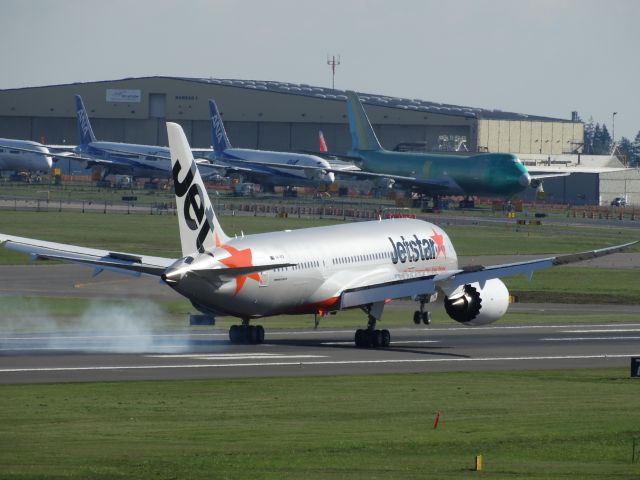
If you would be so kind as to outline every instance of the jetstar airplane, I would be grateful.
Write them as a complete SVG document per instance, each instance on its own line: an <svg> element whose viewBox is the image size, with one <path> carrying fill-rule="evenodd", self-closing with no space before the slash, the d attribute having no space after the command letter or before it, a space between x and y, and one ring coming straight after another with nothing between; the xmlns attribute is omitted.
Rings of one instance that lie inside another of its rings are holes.
<svg viewBox="0 0 640 480"><path fill-rule="evenodd" d="M326 186L334 182L334 174L328 171L331 167L326 160L315 155L301 153L269 151L240 148L233 148L226 133L223 122L215 101L210 99L209 107L212 129L213 152L209 157L212 161L230 165L244 167L243 176L254 179L262 185L291 187L298 186L306 186L315 187Z"/></svg>
<svg viewBox="0 0 640 480"><path fill-rule="evenodd" d="M166 284L190 300L194 307L208 317L230 315L242 319L242 323L231 327L229 334L231 342L261 343L264 339L264 328L250 324L250 320L282 314L320 314L351 308L362 308L368 319L367 328L355 331L355 342L358 347L384 347L390 345L390 332L376 328L387 302L392 299L412 297L420 303L419 317L426 303L434 299L436 293L443 293L446 312L456 321L469 326L483 325L496 321L507 312L508 292L500 277L521 274L530 275L537 270L618 252L638 242L582 253L500 265L459 268L455 249L448 236L440 227L424 221L412 219L393 219L257 234L233 238L226 235L219 224L183 131L177 123L167 123L176 198L182 255L179 259L154 257L74 246L0 234L0 241L6 248L39 257L63 260L94 266L99 271L105 269L160 277Z"/></svg>
<svg viewBox="0 0 640 480"><path fill-rule="evenodd" d="M531 176L517 156L509 153L490 153L471 155L442 154L388 151L383 148L379 142L363 107L356 93L352 91L347 91L347 105L349 125L352 138L352 146L347 158L353 159L363 172L340 172L359 178L381 178L390 180L389 186L394 183L430 196L448 195L452 194L509 197L522 191L531 185L536 187L542 178L556 175Z"/></svg>

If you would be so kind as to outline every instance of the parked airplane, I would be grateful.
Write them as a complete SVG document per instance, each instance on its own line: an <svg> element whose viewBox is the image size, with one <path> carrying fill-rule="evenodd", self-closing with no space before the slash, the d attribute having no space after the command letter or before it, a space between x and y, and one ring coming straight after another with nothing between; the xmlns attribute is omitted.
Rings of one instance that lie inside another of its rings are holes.
<svg viewBox="0 0 640 480"><path fill-rule="evenodd" d="M93 266L100 271L104 269L156 276L189 300L206 317L229 315L241 318L243 323L231 327L229 334L231 342L261 343L264 338L264 327L249 324L252 319L283 314L323 314L349 308L361 308L367 316L368 328L355 331L355 342L358 347L383 347L390 345L390 332L375 328L389 299L413 297L421 304L417 316L439 291L443 294L445 308L450 317L467 326L483 325L496 321L507 312L508 292L500 277L520 274L531 275L537 270L618 252L638 242L582 253L500 265L459 268L455 249L448 236L440 227L421 220L399 219L373 221L233 237L225 235L216 216L184 133L178 124L167 123L177 207L182 256L178 259L154 257L81 247L0 234L0 241L6 248L39 257L70 261Z"/></svg>
<svg viewBox="0 0 640 480"><path fill-rule="evenodd" d="M39 172L48 173L52 166L53 159L51 153L47 147L37 142L25 140L7 139L0 138L0 171L33 172Z"/></svg>
<svg viewBox="0 0 640 480"><path fill-rule="evenodd" d="M86 167L99 167L103 169L104 176L111 174L121 174L144 178L171 178L171 166L169 149L165 147L105 141L98 141L93 131L86 109L80 96L75 94L78 136L79 144L72 150L78 157L84 161ZM206 175L218 174L223 170L219 167L211 164L207 160L203 159L198 162Z"/></svg>
<svg viewBox="0 0 640 480"><path fill-rule="evenodd" d="M431 196L456 194L509 197L520 192L532 184L532 177L517 156L509 153L490 153L467 156L462 155L388 151L384 149L379 142L363 107L356 93L352 91L347 91L347 105L349 125L352 138L352 147L348 154L350 158L354 159L363 172L353 172L353 176L361 177L387 178L395 183Z"/></svg>
<svg viewBox="0 0 640 480"><path fill-rule="evenodd" d="M327 186L335 181L334 174L328 171L331 167L326 160L315 155L300 153L270 151L232 147L225 130L223 122L215 102L209 99L209 107L212 129L213 154L208 158L212 160L233 166L240 166L246 169L242 176L254 179L257 184L275 186L308 186L312 187Z"/></svg>

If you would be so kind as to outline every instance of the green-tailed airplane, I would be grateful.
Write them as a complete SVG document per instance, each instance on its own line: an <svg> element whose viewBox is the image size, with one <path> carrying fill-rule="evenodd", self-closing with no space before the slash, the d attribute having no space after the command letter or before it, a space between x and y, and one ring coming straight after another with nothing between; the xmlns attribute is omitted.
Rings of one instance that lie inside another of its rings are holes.
<svg viewBox="0 0 640 480"><path fill-rule="evenodd" d="M510 197L539 182L539 178L532 177L516 155L508 153L487 153L467 156L459 155L387 151L381 146L356 92L347 91L347 106L349 123L352 140L352 147L347 157L355 161L363 171L335 171L344 175L366 178L387 179L390 184L398 184L430 196L448 195L489 196Z"/></svg>

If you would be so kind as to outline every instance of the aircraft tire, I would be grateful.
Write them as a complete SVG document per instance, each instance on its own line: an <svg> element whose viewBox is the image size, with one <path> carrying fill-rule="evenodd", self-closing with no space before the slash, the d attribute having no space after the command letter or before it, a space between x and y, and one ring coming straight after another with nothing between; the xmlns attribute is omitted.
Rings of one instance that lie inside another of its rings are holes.
<svg viewBox="0 0 640 480"><path fill-rule="evenodd" d="M257 344L258 342L258 332L256 326L250 325L246 327L245 331L245 335L246 343L253 344Z"/></svg>
<svg viewBox="0 0 640 480"><path fill-rule="evenodd" d="M264 341L265 335L265 331L263 327L264 326L259 325L257 326L256 327L256 343L261 345Z"/></svg>
<svg viewBox="0 0 640 480"><path fill-rule="evenodd" d="M229 330L229 338L232 344L233 343L240 343L240 326L238 325L232 325Z"/></svg>
<svg viewBox="0 0 640 480"><path fill-rule="evenodd" d="M368 345L368 338L367 331L362 329L357 329L355 333L355 341L356 347L361 348L366 348Z"/></svg>
<svg viewBox="0 0 640 480"><path fill-rule="evenodd" d="M385 329L384 328L381 332L382 338L382 347L389 347L391 338L389 330Z"/></svg>
<svg viewBox="0 0 640 480"><path fill-rule="evenodd" d="M415 311L413 316L413 320L416 325L419 325L421 322L422 316L420 311Z"/></svg>
<svg viewBox="0 0 640 480"><path fill-rule="evenodd" d="M431 312L427 311L423 312L422 312L421 316L422 322L423 324L428 325L431 323Z"/></svg>
<svg viewBox="0 0 640 480"><path fill-rule="evenodd" d="M370 335L371 335L371 346L374 348L378 348L383 346L383 336L381 331L379 330L373 330Z"/></svg>

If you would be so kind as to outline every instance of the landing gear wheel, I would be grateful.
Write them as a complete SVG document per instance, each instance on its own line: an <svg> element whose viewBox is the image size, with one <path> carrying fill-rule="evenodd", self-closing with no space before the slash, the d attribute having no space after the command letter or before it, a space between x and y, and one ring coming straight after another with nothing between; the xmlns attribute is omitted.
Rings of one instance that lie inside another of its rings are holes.
<svg viewBox="0 0 640 480"><path fill-rule="evenodd" d="M371 336L371 346L374 348L378 348L382 346L383 346L383 341L382 332L379 330L374 330L370 332Z"/></svg>
<svg viewBox="0 0 640 480"><path fill-rule="evenodd" d="M232 325L229 330L229 338L231 343L238 344L242 343L249 344L259 344L263 343L265 335L264 328L260 325L256 326L250 325Z"/></svg>
<svg viewBox="0 0 640 480"><path fill-rule="evenodd" d="M426 312L422 312L421 317L422 321L425 325L429 325L431 322L431 312L429 311L424 311Z"/></svg>
<svg viewBox="0 0 640 480"><path fill-rule="evenodd" d="M241 341L241 327L238 325L232 325L229 330L229 338L232 344L233 343L240 343Z"/></svg>
<svg viewBox="0 0 640 480"><path fill-rule="evenodd" d="M245 331L245 335L246 343L253 344L259 343L257 341L257 330L255 326L251 325L250 325L246 327Z"/></svg>
<svg viewBox="0 0 640 480"><path fill-rule="evenodd" d="M422 317L422 313L419 311L415 311L413 316L413 320L416 325L418 325L421 323Z"/></svg>
<svg viewBox="0 0 640 480"><path fill-rule="evenodd" d="M357 329L355 335L355 341L356 347L361 348L367 348L369 345L369 339L367 334L367 330L359 329Z"/></svg>
<svg viewBox="0 0 640 480"><path fill-rule="evenodd" d="M389 347L391 338L389 330L385 329L381 331L382 341L381 346L384 347Z"/></svg>
<svg viewBox="0 0 640 480"><path fill-rule="evenodd" d="M262 344L264 341L265 336L265 332L264 328L260 325L256 326L256 336L257 344Z"/></svg>

